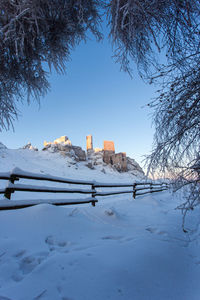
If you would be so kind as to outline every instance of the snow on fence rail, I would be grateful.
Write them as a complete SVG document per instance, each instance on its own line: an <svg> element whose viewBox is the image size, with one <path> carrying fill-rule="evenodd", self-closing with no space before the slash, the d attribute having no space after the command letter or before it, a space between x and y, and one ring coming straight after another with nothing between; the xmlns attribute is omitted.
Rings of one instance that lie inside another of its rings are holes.
<svg viewBox="0 0 200 300"><path fill-rule="evenodd" d="M5 199L0 201L0 210L22 208L39 204L44 203L48 203L56 205L69 205L76 204L91 203L94 207L97 201L96 196L102 197L114 195L132 193L134 200L136 196L167 190L169 187L167 183L142 182L126 183L118 184L120 183L99 183L95 181L88 181L67 179L65 178L48 175L35 174L30 172L26 172L16 167L12 172L8 173L0 173L0 180L9 180L7 187L3 189L0 189L0 194L4 194ZM84 199L80 199L76 201L67 199L61 199L47 200L43 199L27 200L15 200L7 201L11 199L11 195L16 191L29 192L52 193L67 193L88 194L92 196ZM90 186L90 188L84 189L79 189L63 188L43 186L24 184L16 184L15 181L19 181L21 179L45 181L78 185ZM132 188L129 190L111 191L113 190L105 191L98 191L95 189L104 188L126 188Z"/></svg>

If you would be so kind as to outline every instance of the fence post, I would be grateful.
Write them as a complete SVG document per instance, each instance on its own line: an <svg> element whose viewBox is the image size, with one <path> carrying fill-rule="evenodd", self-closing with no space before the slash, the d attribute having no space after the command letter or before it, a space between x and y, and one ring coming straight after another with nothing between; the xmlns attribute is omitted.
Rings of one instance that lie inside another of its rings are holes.
<svg viewBox="0 0 200 300"><path fill-rule="evenodd" d="M96 185L92 184L92 197L93 199L91 203L92 203L92 206L95 206L95 200L94 202L95 198L95 192L96 194L95 186Z"/></svg>
<svg viewBox="0 0 200 300"><path fill-rule="evenodd" d="M135 199L136 195L136 185L138 184L134 183L133 186L133 199Z"/></svg>
<svg viewBox="0 0 200 300"><path fill-rule="evenodd" d="M8 199L9 201L11 198L11 194L14 193L14 190L10 189L11 188L6 188L4 195L4 197ZM20 180L14 176L11 175L9 181L10 183L14 184L15 180Z"/></svg>
<svg viewBox="0 0 200 300"><path fill-rule="evenodd" d="M169 189L169 187L167 183L162 183L162 184L164 187L164 189Z"/></svg>
<svg viewBox="0 0 200 300"><path fill-rule="evenodd" d="M8 199L9 201L11 198L11 193L12 193L10 189L6 188L4 195L4 197Z"/></svg>
<svg viewBox="0 0 200 300"><path fill-rule="evenodd" d="M150 193L152 193L153 187L152 183L150 183Z"/></svg>

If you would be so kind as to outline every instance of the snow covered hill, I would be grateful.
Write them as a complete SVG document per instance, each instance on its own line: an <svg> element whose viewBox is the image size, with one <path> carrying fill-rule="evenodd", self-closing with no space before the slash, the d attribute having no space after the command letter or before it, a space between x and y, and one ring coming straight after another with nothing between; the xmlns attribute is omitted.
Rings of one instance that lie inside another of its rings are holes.
<svg viewBox="0 0 200 300"><path fill-rule="evenodd" d="M121 195L100 199L95 208L90 205L83 205L60 207L45 204L14 211L0 211L0 300L146 300L200 300L199 278L200 274L200 248L199 211L195 209L187 219L187 225L191 225L188 233L183 233L181 226L182 218L180 211L175 209L182 199L180 195L174 198L168 191L160 193L138 197L134 201L131 195ZM66 177L74 179L95 180L102 182L131 182L139 178L127 173L118 173L108 166L97 165L92 169L83 162L76 163L73 159L63 157L57 153L34 151L28 149L10 150L0 145L0 172L11 171L15 166L30 172Z"/></svg>
<svg viewBox="0 0 200 300"><path fill-rule="evenodd" d="M121 173L118 172L110 166L104 163L99 155L90 156L86 161L81 161L77 162L72 156L62 156L60 152L42 151L35 151L27 149L7 149L2 143L0 146L0 172L10 171L14 168L17 167L23 170L37 173L46 174L50 174L56 176L69 177L75 179L88 179L92 180L92 179L105 182L103 181L107 180L121 182L132 182L137 179L143 179L144 175L142 171L140 172L136 172L136 175L133 175L131 170L127 172Z"/></svg>

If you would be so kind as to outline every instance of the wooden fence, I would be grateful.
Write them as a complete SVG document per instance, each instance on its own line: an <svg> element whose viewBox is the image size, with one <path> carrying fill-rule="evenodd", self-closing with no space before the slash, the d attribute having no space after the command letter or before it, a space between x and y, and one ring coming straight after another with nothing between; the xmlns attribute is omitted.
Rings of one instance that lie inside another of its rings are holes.
<svg viewBox="0 0 200 300"><path fill-rule="evenodd" d="M137 196L142 195L149 193L160 192L168 189L169 187L167 183L143 182L135 182L131 184L127 184L123 183L122 184L118 184L99 183L95 181L91 181L75 180L58 177L47 175L40 175L23 171L17 168L10 173L0 173L0 180L8 180L8 184L6 188L0 190L0 194L4 194L5 200L0 200L0 210L9 209L13 209L22 208L35 205L41 203L50 203L56 205L66 205L79 204L90 203L94 206L98 201L96 197L100 197L123 194L132 194L134 200ZM72 194L72 193L89 195L89 197L84 199L74 200L61 199L47 200L43 199L31 200L11 200L11 195L16 191L25 192L54 193L68 193ZM76 185L87 186L87 188L83 189L78 188L75 189L59 187L53 187L34 185L14 183L22 179L33 180L42 181L48 181L52 182ZM117 190L113 191L113 188L131 188L129 189L124 189L116 191ZM104 189L104 191L99 191L99 189Z"/></svg>

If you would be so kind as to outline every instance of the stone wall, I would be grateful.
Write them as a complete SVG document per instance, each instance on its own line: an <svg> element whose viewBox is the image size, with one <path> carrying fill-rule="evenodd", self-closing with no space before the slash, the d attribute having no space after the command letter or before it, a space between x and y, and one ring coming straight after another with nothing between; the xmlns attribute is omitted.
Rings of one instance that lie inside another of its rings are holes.
<svg viewBox="0 0 200 300"><path fill-rule="evenodd" d="M120 172L126 172L127 170L127 164L126 153L113 153L113 151L104 151L103 157L103 161L107 164L109 164L111 165Z"/></svg>
<svg viewBox="0 0 200 300"><path fill-rule="evenodd" d="M110 164L111 165L120 172L126 172L127 170L127 166L126 153L115 153L115 149L114 142L112 141L104 141L103 158L103 160L106 164Z"/></svg>
<svg viewBox="0 0 200 300"><path fill-rule="evenodd" d="M122 172L126 172L127 170L127 164L126 153L124 153L120 152L122 153L117 153L110 156L110 161L111 165L113 165L118 171Z"/></svg>
<svg viewBox="0 0 200 300"><path fill-rule="evenodd" d="M106 164L110 164L111 162L111 156L115 154L114 153L113 151L103 151L103 160Z"/></svg>

